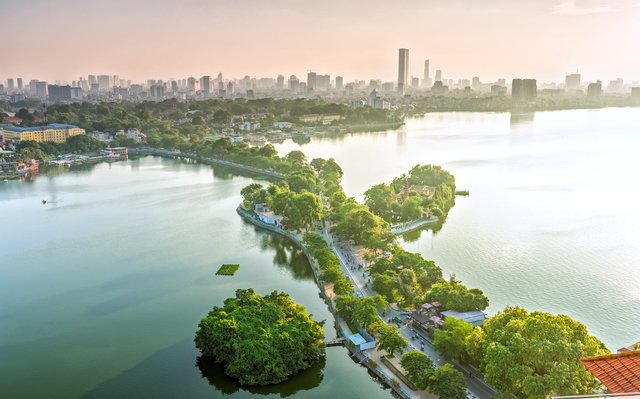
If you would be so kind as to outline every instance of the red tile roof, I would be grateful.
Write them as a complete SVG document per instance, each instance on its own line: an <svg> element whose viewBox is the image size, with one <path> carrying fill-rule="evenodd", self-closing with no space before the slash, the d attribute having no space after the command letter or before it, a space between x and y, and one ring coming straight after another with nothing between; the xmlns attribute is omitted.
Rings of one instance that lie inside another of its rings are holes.
<svg viewBox="0 0 640 399"><path fill-rule="evenodd" d="M614 354L585 358L580 359L584 365L602 384L606 386L611 393L619 393L640 392L640 350Z"/></svg>

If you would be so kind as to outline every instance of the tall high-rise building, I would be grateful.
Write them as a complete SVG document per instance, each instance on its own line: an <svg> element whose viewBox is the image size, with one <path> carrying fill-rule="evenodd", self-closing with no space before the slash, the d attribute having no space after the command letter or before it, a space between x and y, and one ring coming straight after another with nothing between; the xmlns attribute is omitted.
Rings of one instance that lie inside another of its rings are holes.
<svg viewBox="0 0 640 399"><path fill-rule="evenodd" d="M11 78L10 77L7 81L7 88L9 92L13 92L14 90L14 80Z"/></svg>
<svg viewBox="0 0 640 399"><path fill-rule="evenodd" d="M435 82L442 82L442 71L440 70L436 70L435 73Z"/></svg>
<svg viewBox="0 0 640 399"><path fill-rule="evenodd" d="M283 75L279 75L277 76L276 85L276 90L281 91L284 89L284 77Z"/></svg>
<svg viewBox="0 0 640 399"><path fill-rule="evenodd" d="M196 79L193 77L189 77L187 80L187 90L192 92L196 90Z"/></svg>
<svg viewBox="0 0 640 399"><path fill-rule="evenodd" d="M424 65L424 74L422 84L423 87L430 87L432 84L430 76L430 63L429 59L426 59Z"/></svg>
<svg viewBox="0 0 640 399"><path fill-rule="evenodd" d="M316 90L321 91L325 91L329 90L330 86L330 75L317 75L316 78Z"/></svg>
<svg viewBox="0 0 640 399"><path fill-rule="evenodd" d="M106 75L98 75L97 78L97 82L99 86L99 90L102 91L108 91L111 89L112 85L112 76Z"/></svg>
<svg viewBox="0 0 640 399"><path fill-rule="evenodd" d="M408 80L409 78L408 74L409 56L409 50L404 48L400 48L399 51L398 74L398 82L397 87L398 93L403 95L408 84Z"/></svg>
<svg viewBox="0 0 640 399"><path fill-rule="evenodd" d="M23 86L23 79L21 78L17 78L17 89L20 91L22 91L24 87Z"/></svg>
<svg viewBox="0 0 640 399"><path fill-rule="evenodd" d="M162 99L164 96L164 86L160 84L155 84L150 87L150 96L155 99Z"/></svg>
<svg viewBox="0 0 640 399"><path fill-rule="evenodd" d="M203 93L207 94L211 93L211 77L209 76L204 76L200 78L200 89Z"/></svg>
<svg viewBox="0 0 640 399"><path fill-rule="evenodd" d="M576 73L577 74L574 74L566 75L565 80L565 89L568 90L579 90L581 87L581 75Z"/></svg>
<svg viewBox="0 0 640 399"><path fill-rule="evenodd" d="M587 96L590 97L600 97L602 94L602 83L599 79L596 83L590 83L587 88Z"/></svg>
<svg viewBox="0 0 640 399"><path fill-rule="evenodd" d="M419 87L419 78L417 77L412 77L411 80L411 87L414 89L418 89Z"/></svg>
<svg viewBox="0 0 640 399"><path fill-rule="evenodd" d="M291 75L288 81L288 87L292 92L296 92L300 90L299 89L300 84L299 80L295 75Z"/></svg>
<svg viewBox="0 0 640 399"><path fill-rule="evenodd" d="M307 83L306 81L307 89L310 90L315 90L317 85L317 74L314 72L309 72L307 75Z"/></svg>
<svg viewBox="0 0 640 399"><path fill-rule="evenodd" d="M344 85L343 81L343 77L339 76L336 76L335 81L335 89L338 90L343 90Z"/></svg>
<svg viewBox="0 0 640 399"><path fill-rule="evenodd" d="M71 86L67 85L66 86L54 85L48 85L48 90L49 100L51 103L55 103L63 101L71 101L72 97L71 92Z"/></svg>
<svg viewBox="0 0 640 399"><path fill-rule="evenodd" d="M513 79L512 84L512 100L518 102L527 102L533 100L537 97L537 81L534 79Z"/></svg>

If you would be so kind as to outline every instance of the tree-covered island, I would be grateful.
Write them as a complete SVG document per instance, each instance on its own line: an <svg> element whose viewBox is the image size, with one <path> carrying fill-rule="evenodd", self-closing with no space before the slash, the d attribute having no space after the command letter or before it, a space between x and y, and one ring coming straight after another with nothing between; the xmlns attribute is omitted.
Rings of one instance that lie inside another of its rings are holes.
<svg viewBox="0 0 640 399"><path fill-rule="evenodd" d="M320 324L312 319L303 306L295 303L287 293L275 291L265 296L260 296L251 289L238 289L235 298L226 299L223 307L214 307L200 323L195 338L196 347L206 356L225 365L225 373L234 378L244 385L267 385L279 383L309 367L313 361L324 355L324 332Z"/></svg>

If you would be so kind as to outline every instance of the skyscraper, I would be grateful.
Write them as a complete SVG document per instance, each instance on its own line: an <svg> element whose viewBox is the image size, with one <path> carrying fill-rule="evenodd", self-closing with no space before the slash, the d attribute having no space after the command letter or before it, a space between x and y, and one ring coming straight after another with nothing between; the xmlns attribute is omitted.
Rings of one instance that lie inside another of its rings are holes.
<svg viewBox="0 0 640 399"><path fill-rule="evenodd" d="M343 77L339 76L336 76L335 81L335 89L338 90L343 90Z"/></svg>
<svg viewBox="0 0 640 399"><path fill-rule="evenodd" d="M200 79L200 89L204 94L208 94L211 93L211 76L202 76Z"/></svg>
<svg viewBox="0 0 640 399"><path fill-rule="evenodd" d="M537 81L534 79L513 79L512 84L512 100L516 102L527 102L533 100L537 97Z"/></svg>
<svg viewBox="0 0 640 399"><path fill-rule="evenodd" d="M187 80L187 90L193 92L191 91L195 91L196 87L196 79L192 77L189 77Z"/></svg>
<svg viewBox="0 0 640 399"><path fill-rule="evenodd" d="M66 86L54 85L48 85L48 89L49 101L52 103L63 101L71 101L72 98L71 93L71 86L67 85Z"/></svg>
<svg viewBox="0 0 640 399"><path fill-rule="evenodd" d="M397 89L399 94L404 95L406 87L408 86L408 74L409 54L409 50L404 48L400 48L399 51L398 76L398 84Z"/></svg>
<svg viewBox="0 0 640 399"><path fill-rule="evenodd" d="M435 73L435 81L437 82L441 82L442 80L442 71L440 70L436 70Z"/></svg>
<svg viewBox="0 0 640 399"><path fill-rule="evenodd" d="M600 97L602 94L602 83L599 79L596 83L590 83L587 88L587 96L590 97Z"/></svg>
<svg viewBox="0 0 640 399"><path fill-rule="evenodd" d="M19 91L22 91L23 89L23 82L22 78L17 78L17 87Z"/></svg>
<svg viewBox="0 0 640 399"><path fill-rule="evenodd" d="M14 80L11 78L10 77L7 81L7 88L9 92L13 92L14 88Z"/></svg>
<svg viewBox="0 0 640 399"><path fill-rule="evenodd" d="M299 80L295 75L291 75L288 81L288 87L290 91L297 92L299 89Z"/></svg>
<svg viewBox="0 0 640 399"><path fill-rule="evenodd" d="M565 89L568 90L579 90L581 86L581 75L576 73L577 74L574 74L566 75L565 80Z"/></svg>
<svg viewBox="0 0 640 399"><path fill-rule="evenodd" d="M431 85L430 71L429 66L430 68L430 63L429 59L426 59L424 65L424 73L422 85L424 87L430 87Z"/></svg>
<svg viewBox="0 0 640 399"><path fill-rule="evenodd" d="M101 75L97 76L97 82L99 85L99 90L102 91L109 91L112 86L112 76L106 75Z"/></svg>
<svg viewBox="0 0 640 399"><path fill-rule="evenodd" d="M277 76L276 85L276 90L281 91L284 89L284 77L283 75L279 75Z"/></svg>
<svg viewBox="0 0 640 399"><path fill-rule="evenodd" d="M316 89L317 81L317 76L315 72L309 72L307 75L307 89L310 90L314 90Z"/></svg>

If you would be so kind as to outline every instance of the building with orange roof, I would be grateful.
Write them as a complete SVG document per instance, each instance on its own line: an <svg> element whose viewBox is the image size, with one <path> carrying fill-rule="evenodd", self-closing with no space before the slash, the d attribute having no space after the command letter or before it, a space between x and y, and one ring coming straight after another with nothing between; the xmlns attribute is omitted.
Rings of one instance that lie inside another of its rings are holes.
<svg viewBox="0 0 640 399"><path fill-rule="evenodd" d="M583 364L610 392L615 394L626 393L636 393L640 392L640 350L636 350L613 354L584 358L580 359Z"/></svg>

